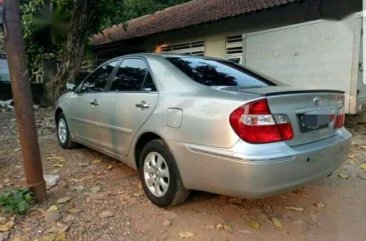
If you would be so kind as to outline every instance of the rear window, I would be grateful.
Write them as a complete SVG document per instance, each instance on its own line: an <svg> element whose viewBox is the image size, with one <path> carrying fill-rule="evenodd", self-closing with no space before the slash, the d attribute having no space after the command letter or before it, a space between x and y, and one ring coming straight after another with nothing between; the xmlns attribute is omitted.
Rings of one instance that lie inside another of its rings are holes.
<svg viewBox="0 0 366 241"><path fill-rule="evenodd" d="M244 68L228 61L224 61L218 60L208 59L193 57L167 57L169 61L193 80L201 84L208 86L237 86L245 88L252 88L270 86L274 86L275 84L252 72L247 70Z"/></svg>

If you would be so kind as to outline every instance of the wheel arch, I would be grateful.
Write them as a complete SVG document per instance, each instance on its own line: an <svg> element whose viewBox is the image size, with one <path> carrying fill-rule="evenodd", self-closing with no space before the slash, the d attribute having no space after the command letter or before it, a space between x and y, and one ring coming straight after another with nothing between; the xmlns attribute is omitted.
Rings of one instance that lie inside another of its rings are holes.
<svg viewBox="0 0 366 241"><path fill-rule="evenodd" d="M62 113L63 113L63 109L60 107L58 107L55 112L55 117L54 115L55 121L57 121L57 117Z"/></svg>
<svg viewBox="0 0 366 241"><path fill-rule="evenodd" d="M159 139L164 141L164 139L159 135L153 132L146 132L141 135L138 138L134 147L134 161L137 169L139 169L139 158L143 148L147 143L153 140Z"/></svg>

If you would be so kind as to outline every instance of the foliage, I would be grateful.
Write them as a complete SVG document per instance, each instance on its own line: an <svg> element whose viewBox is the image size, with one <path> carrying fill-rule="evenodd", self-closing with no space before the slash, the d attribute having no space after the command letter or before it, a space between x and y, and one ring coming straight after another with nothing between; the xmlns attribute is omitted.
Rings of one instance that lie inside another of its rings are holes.
<svg viewBox="0 0 366 241"><path fill-rule="evenodd" d="M20 5L21 11L23 35L26 47L26 51L30 72L34 72L38 70L41 65L42 57L42 53L50 53L56 56L59 55L67 35L73 4L73 0L23 0Z"/></svg>
<svg viewBox="0 0 366 241"><path fill-rule="evenodd" d="M34 0L30 1L23 2L20 7L22 14L22 21L23 37L25 42L27 59L28 59L28 65L30 72L34 72L41 63L41 55L44 51L44 48L41 46L36 44L33 38L33 30L32 21L33 15L35 15L38 8L44 4L44 0Z"/></svg>
<svg viewBox="0 0 366 241"><path fill-rule="evenodd" d="M90 56L88 46L90 38L95 34L99 33L104 29L113 25L123 23L130 19L150 13L172 5L187 1L188 0L80 0L21 0L22 23L28 59L28 66L33 73L41 63L43 53L50 53L54 55L56 59L61 60L60 67L57 74L52 82L47 85L49 96L51 101L58 97L65 83L73 79L79 73L83 57Z"/></svg>
<svg viewBox="0 0 366 241"><path fill-rule="evenodd" d="M125 4L125 14L127 19L131 19L155 12L163 9L167 7L175 5L189 1L190 0L124 0Z"/></svg>
<svg viewBox="0 0 366 241"><path fill-rule="evenodd" d="M68 33L72 12L75 2L74 0L21 0L22 26L28 59L29 63L34 70L33 65L40 65L41 57L42 52L52 53L58 56L62 53L62 49ZM96 2L94 18L92 21L97 23L87 30L89 36L98 33L105 28L113 25L122 23L130 19L134 18L160 10L166 7L188 1L186 0L105 0Z"/></svg>
<svg viewBox="0 0 366 241"><path fill-rule="evenodd" d="M32 193L27 189L25 188L21 188L23 189L15 189L7 191L0 193L0 204L1 212L6 213L10 213L23 214L27 212L30 208L32 203L34 202L34 197Z"/></svg>

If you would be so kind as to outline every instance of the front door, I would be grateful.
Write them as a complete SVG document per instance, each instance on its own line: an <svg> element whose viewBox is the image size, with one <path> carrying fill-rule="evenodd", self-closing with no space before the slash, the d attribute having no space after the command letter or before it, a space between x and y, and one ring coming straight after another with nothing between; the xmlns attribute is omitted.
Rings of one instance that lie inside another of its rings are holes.
<svg viewBox="0 0 366 241"><path fill-rule="evenodd" d="M115 67L119 61L112 61L101 66L85 79L78 90L71 95L69 106L68 121L73 138L75 138L94 145L98 143L99 134L98 125L98 116L97 110L100 108L98 99L101 94L106 91L108 81Z"/></svg>
<svg viewBox="0 0 366 241"><path fill-rule="evenodd" d="M120 156L127 156L132 140L138 130L149 117L153 111L158 100L158 95L146 62L142 59L138 58L128 58L123 60L111 82L109 92L103 93L98 99L100 106L98 117L101 124L100 128L101 134L100 142L104 149Z"/></svg>

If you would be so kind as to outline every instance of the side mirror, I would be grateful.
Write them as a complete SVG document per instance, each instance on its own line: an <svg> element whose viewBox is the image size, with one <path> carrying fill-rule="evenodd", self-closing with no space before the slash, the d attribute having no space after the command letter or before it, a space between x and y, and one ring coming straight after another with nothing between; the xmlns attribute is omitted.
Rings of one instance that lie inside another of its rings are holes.
<svg viewBox="0 0 366 241"><path fill-rule="evenodd" d="M76 89L76 84L72 83L67 83L66 86L67 91L70 92L74 92Z"/></svg>

